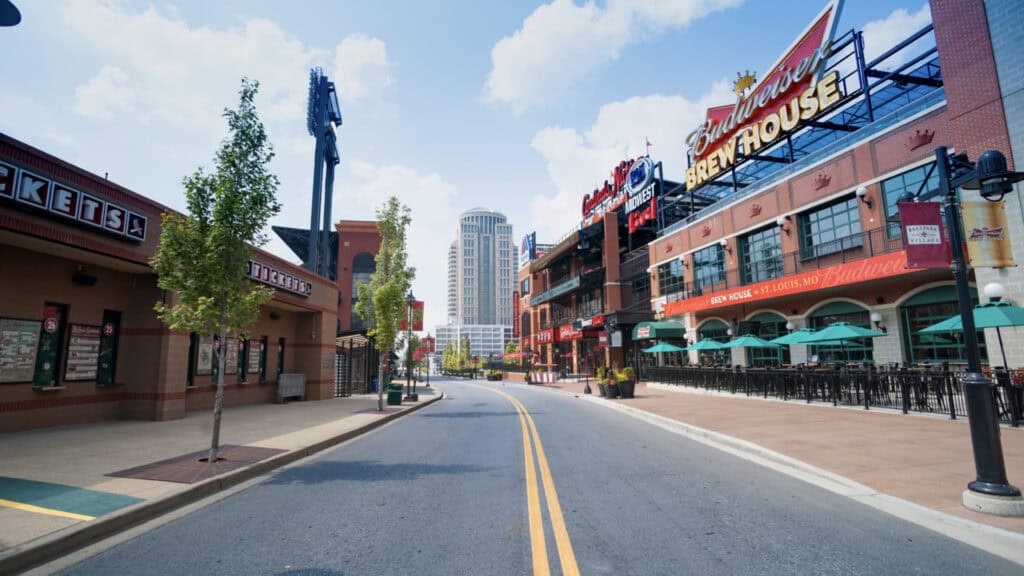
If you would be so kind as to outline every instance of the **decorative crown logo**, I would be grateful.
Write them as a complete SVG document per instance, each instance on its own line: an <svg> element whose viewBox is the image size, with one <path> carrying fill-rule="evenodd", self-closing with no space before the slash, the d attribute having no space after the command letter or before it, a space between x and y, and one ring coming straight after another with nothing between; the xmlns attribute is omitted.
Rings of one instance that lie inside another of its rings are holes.
<svg viewBox="0 0 1024 576"><path fill-rule="evenodd" d="M759 216L762 212L762 208L760 204L756 203L750 206L749 212L749 216L752 218Z"/></svg>
<svg viewBox="0 0 1024 576"><path fill-rule="evenodd" d="M814 178L813 185L813 190L818 190L822 189L826 187L830 184L831 178L828 174L820 173Z"/></svg>
<svg viewBox="0 0 1024 576"><path fill-rule="evenodd" d="M667 243L666 245L665 252L668 253L672 252L673 248L673 247L672 243Z"/></svg>
<svg viewBox="0 0 1024 576"><path fill-rule="evenodd" d="M711 233L711 228L709 224L705 224L702 228L701 231L701 235L702 237L706 237L710 235Z"/></svg>
<svg viewBox="0 0 1024 576"><path fill-rule="evenodd" d="M934 137L934 130L925 129L923 130L915 130L915 133L907 138L906 146L908 150L913 150L931 143Z"/></svg>
<svg viewBox="0 0 1024 576"><path fill-rule="evenodd" d="M752 74L748 69L743 74L737 73L737 78L733 84L734 91L737 96L743 95L746 91L756 83L756 75Z"/></svg>

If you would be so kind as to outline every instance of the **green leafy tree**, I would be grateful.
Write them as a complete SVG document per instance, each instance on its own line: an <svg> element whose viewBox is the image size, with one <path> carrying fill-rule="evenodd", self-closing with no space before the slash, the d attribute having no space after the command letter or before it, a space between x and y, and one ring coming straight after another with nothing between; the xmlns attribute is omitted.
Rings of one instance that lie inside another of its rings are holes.
<svg viewBox="0 0 1024 576"><path fill-rule="evenodd" d="M159 246L151 264L158 275L158 286L172 293L167 301L156 302L155 309L161 321L176 332L193 332L214 338L219 342L213 429L209 454L210 463L217 460L228 336L233 333L244 337L246 328L258 318L260 306L273 298L274 289L254 284L246 279L251 247L265 244L267 239L263 231L269 219L281 210L275 194L280 181L267 169L275 153L253 103L260 83L242 78L238 108L224 110L229 132L215 155L213 172L207 172L201 167L183 180L189 215L164 213Z"/></svg>
<svg viewBox="0 0 1024 576"><path fill-rule="evenodd" d="M399 327L399 320L406 317L406 296L415 277L415 268L408 265L406 234L411 221L411 211L392 195L376 212L377 226L381 239L380 248L376 256L376 270L371 274L369 283L359 284L356 311L368 328L368 335L374 338L376 348L380 351L378 398L378 409L383 411L383 386L389 353L394 350Z"/></svg>
<svg viewBox="0 0 1024 576"><path fill-rule="evenodd" d="M506 343L504 351L506 355L519 353L519 347L517 341L511 340ZM511 366L518 365L519 361L518 359L510 358L505 358L505 366Z"/></svg>
<svg viewBox="0 0 1024 576"><path fill-rule="evenodd" d="M421 346L421 338L413 332L405 332L400 335L398 344L399 348L404 346L405 351L404 355L406 367L410 374L413 373L420 363L420 361L414 358L415 351Z"/></svg>

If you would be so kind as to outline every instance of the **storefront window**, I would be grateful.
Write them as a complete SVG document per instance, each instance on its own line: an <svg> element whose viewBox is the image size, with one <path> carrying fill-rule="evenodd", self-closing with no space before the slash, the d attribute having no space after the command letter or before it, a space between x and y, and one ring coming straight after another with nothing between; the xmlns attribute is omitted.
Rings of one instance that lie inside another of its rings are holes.
<svg viewBox="0 0 1024 576"><path fill-rule="evenodd" d="M881 186L885 203L885 213L887 218L898 215L898 200L906 192L917 193L925 179L930 169L934 166L934 162L919 167L882 181ZM936 189L938 185L938 174L933 169L922 192ZM901 232L899 227L888 226L890 238L899 237Z"/></svg>
<svg viewBox="0 0 1024 576"><path fill-rule="evenodd" d="M788 345L777 348L746 348L747 363L751 366L779 366L790 363L790 350ZM778 314L767 312L753 316L748 322L757 322L757 329L752 333L765 340L771 340L787 334L785 318Z"/></svg>
<svg viewBox="0 0 1024 576"><path fill-rule="evenodd" d="M747 284L769 280L783 275L781 241L779 229L773 226L741 237L739 242L741 257L742 283Z"/></svg>
<svg viewBox="0 0 1024 576"><path fill-rule="evenodd" d="M724 250L719 244L715 244L693 253L694 281L694 290L697 295L703 293L704 289L723 282L725 277L724 268Z"/></svg>
<svg viewBox="0 0 1024 576"><path fill-rule="evenodd" d="M659 297L683 291L685 287L684 271L681 258L676 258L669 262L658 265L657 269L659 293Z"/></svg>
<svg viewBox="0 0 1024 576"><path fill-rule="evenodd" d="M826 345L808 346L808 361L822 363L873 362L873 339L866 339L848 340ZM847 302L834 302L817 309L809 318L809 327L819 331L835 322L844 322L864 328L871 328L869 311L855 304Z"/></svg>
<svg viewBox="0 0 1024 576"><path fill-rule="evenodd" d="M899 308L903 327L903 344L909 363L939 363L946 362L958 364L966 363L962 338L962 333L919 334L920 330L958 314L959 308L958 301L954 286L941 286L927 290L912 297ZM980 330L977 335L982 362L988 362L988 357L984 333ZM976 289L971 289L972 304L978 303Z"/></svg>
<svg viewBox="0 0 1024 576"><path fill-rule="evenodd" d="M723 343L727 343L730 339L727 331L729 327L724 321L718 320L709 320L700 326L697 331L698 340L714 340ZM731 356L731 350L727 349L723 350L717 350L699 351L698 356L698 362L701 364L706 364L729 365Z"/></svg>
<svg viewBox="0 0 1024 576"><path fill-rule="evenodd" d="M857 197L852 196L848 198L800 216L800 236L802 257L806 259L836 253L862 245L861 226Z"/></svg>

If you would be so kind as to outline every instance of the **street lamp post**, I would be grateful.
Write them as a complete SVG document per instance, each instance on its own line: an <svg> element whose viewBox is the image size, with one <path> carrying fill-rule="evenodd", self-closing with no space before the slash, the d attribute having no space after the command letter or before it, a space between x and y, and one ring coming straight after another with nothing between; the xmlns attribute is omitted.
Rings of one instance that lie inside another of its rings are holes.
<svg viewBox="0 0 1024 576"><path fill-rule="evenodd" d="M418 395L413 392L411 385L412 344L411 338L412 334L413 312L413 304L415 299L410 289L407 298L407 316L406 367L407 384L406 388L407 394L405 400L414 401L418 400Z"/></svg>
<svg viewBox="0 0 1024 576"><path fill-rule="evenodd" d="M964 237L956 188L978 189L986 200L999 201L1005 193L1012 191L1012 183L1024 179L1024 173L1008 172L1004 156L997 151L988 151L982 154L977 165L969 161L964 153L951 157L945 147L938 147L935 151L939 190L944 199L945 213L950 236L952 264L962 322L965 350L968 367L963 386L977 476L964 493L964 504L980 510L992 504L983 502L986 496L1020 502L1021 491L1008 482L995 407L993 383L981 372L980 353L968 282L968 270L963 248ZM1024 505L1015 505L1016 510L1024 510Z"/></svg>

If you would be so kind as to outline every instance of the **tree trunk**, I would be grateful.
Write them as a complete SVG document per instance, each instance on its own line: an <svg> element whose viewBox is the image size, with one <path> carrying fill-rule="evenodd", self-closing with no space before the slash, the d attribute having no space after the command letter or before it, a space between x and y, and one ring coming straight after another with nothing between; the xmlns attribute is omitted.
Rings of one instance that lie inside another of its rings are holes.
<svg viewBox="0 0 1024 576"><path fill-rule="evenodd" d="M214 418L211 445L207 462L213 463L217 461L219 443L220 427L224 393L224 379L226 367L227 337L226 333L227 317L227 294L222 292L221 301L220 335L218 365L218 372L216 380L216 390L213 414Z"/></svg>
<svg viewBox="0 0 1024 576"><path fill-rule="evenodd" d="M383 411L384 409L383 395L385 382L385 373L387 362L387 352L381 352L379 357L378 376L378 411Z"/></svg>

